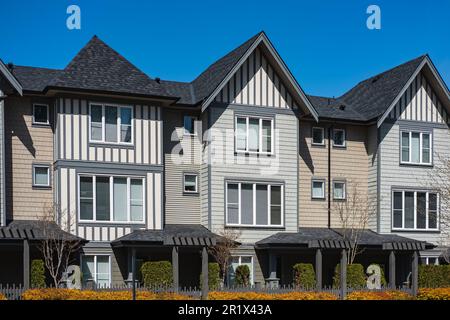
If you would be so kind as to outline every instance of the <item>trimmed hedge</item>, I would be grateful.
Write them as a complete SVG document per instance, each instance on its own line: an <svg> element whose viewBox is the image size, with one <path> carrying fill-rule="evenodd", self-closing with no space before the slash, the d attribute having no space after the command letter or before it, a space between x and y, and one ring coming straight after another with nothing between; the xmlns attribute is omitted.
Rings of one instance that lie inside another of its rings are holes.
<svg viewBox="0 0 450 320"><path fill-rule="evenodd" d="M143 263L140 269L144 286L148 287L167 286L171 286L173 283L173 273L172 266L171 262L167 261L148 261Z"/></svg>
<svg viewBox="0 0 450 320"><path fill-rule="evenodd" d="M299 287L304 288L314 288L316 284L316 281L315 272L312 264L308 263L298 263L293 266L294 276L294 284Z"/></svg>
<svg viewBox="0 0 450 320"><path fill-rule="evenodd" d="M248 266L246 265L240 265L236 268L235 275L235 282L237 285L244 286L249 286L250 284L250 270Z"/></svg>
<svg viewBox="0 0 450 320"><path fill-rule="evenodd" d="M366 287L366 281L367 279L364 270L363 266L360 264L351 264L347 266L347 287L354 288L361 288ZM335 268L335 274L333 278L333 287L337 288L340 287L340 263Z"/></svg>
<svg viewBox="0 0 450 320"><path fill-rule="evenodd" d="M450 265L419 265L419 287L424 288L450 287Z"/></svg>
<svg viewBox="0 0 450 320"><path fill-rule="evenodd" d="M30 284L32 288L43 288L46 286L46 282L45 271L44 261L40 259L35 259L37 260L32 260L31 264L30 275Z"/></svg>
<svg viewBox="0 0 450 320"><path fill-rule="evenodd" d="M208 282L209 290L215 290L219 289L221 280L220 277L220 267L218 263L209 263L208 266ZM200 278L200 288L202 285L202 280L203 278L201 273Z"/></svg>

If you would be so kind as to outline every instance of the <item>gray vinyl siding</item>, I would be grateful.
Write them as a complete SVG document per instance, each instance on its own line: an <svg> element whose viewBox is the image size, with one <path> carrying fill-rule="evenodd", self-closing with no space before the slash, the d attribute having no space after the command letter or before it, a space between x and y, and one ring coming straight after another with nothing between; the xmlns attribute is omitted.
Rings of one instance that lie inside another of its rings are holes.
<svg viewBox="0 0 450 320"><path fill-rule="evenodd" d="M209 151L209 144L207 141L207 134L204 133L202 138L203 144L203 151L201 156L202 160L200 168L200 195L201 217L201 224L204 226L209 228L209 200L210 178L209 180L210 172L210 167L208 163ZM210 113L209 109L206 112L202 113L202 119L201 117L202 124L202 128L208 128L208 120Z"/></svg>
<svg viewBox="0 0 450 320"><path fill-rule="evenodd" d="M378 197L378 147L378 130L376 125L373 125L368 128L367 147L369 164L368 162L368 166L369 167L368 174L368 197L370 202L376 204ZM378 222L378 210L376 210L376 214L369 217L368 226L372 231L377 231Z"/></svg>
<svg viewBox="0 0 450 320"><path fill-rule="evenodd" d="M399 150L400 140L400 128L399 124L393 124L385 123L380 127L381 139L381 153L380 192L381 199L380 206L380 233L387 233L393 232L391 228L391 220L392 215L391 210L391 192L393 187L403 188L433 189L433 184L430 177L434 169L431 167L427 167L400 165L400 155ZM441 157L448 157L450 152L450 132L447 128L435 127L432 130L433 159L434 167L440 166L438 155ZM433 232L397 232L397 233L414 239L427 241L438 244L439 239L439 233Z"/></svg>
<svg viewBox="0 0 450 320"><path fill-rule="evenodd" d="M5 199L5 159L4 154L5 150L4 127L4 101L0 99L0 226L6 225ZM4 95L0 89L0 96Z"/></svg>
<svg viewBox="0 0 450 320"><path fill-rule="evenodd" d="M297 188L297 172L298 168L297 157L298 153L297 134L297 117L292 113L274 113L275 141L275 155L271 157L261 157L238 155L234 155L234 118L235 113L234 106L230 105L225 109L212 104L210 108L212 115L212 127L214 131L219 131L223 136L213 140L213 148L215 157L222 153L226 163L222 161L214 161L210 167L211 173L210 181L211 185L211 215L212 230L222 230L225 222L225 183L227 179L239 180L243 182L255 180L283 182L284 189L284 228L241 228L239 241L244 244L252 244L275 233L282 231L296 232L298 227ZM219 144L226 140L226 148L221 148ZM238 114L244 114L240 110Z"/></svg>
<svg viewBox="0 0 450 320"><path fill-rule="evenodd" d="M200 224L200 193L206 190L200 190L201 141L202 137L201 125L197 123L195 136L184 136L183 119L185 115L196 115L191 113L184 113L177 110L164 110L164 152L165 174L165 224ZM183 188L183 177L184 173L194 173L198 174L198 193L194 194L185 194ZM182 156L179 155L182 151Z"/></svg>

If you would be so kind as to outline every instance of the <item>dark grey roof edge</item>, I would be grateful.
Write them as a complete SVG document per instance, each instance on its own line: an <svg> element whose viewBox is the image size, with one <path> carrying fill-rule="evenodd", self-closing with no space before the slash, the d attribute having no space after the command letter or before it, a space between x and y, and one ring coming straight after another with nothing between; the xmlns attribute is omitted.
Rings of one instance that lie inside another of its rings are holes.
<svg viewBox="0 0 450 320"><path fill-rule="evenodd" d="M23 94L23 90L22 86L20 82L13 74L9 69L3 62L0 58L0 73L2 73L6 79L15 90L22 96Z"/></svg>

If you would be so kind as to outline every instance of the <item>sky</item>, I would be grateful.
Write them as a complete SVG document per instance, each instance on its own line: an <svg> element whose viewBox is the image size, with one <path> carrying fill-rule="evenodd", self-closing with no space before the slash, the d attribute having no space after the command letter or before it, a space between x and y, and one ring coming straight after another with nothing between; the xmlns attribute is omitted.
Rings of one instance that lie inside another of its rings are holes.
<svg viewBox="0 0 450 320"><path fill-rule="evenodd" d="M338 97L360 81L428 52L448 87L450 83L450 0L398 0L394 1L376 0L267 1L225 0L220 1L186 0L147 1L137 0L0 0L0 21L2 28L2 39L0 43L0 57L5 63L63 69L93 35L97 36L150 76L175 81L191 81L213 62L233 49L261 30L265 31L279 53L304 90L309 94L333 97ZM81 30L69 30L66 25L68 5L79 5L81 12ZM366 25L368 5L379 5L381 12L381 30L369 30Z"/></svg>

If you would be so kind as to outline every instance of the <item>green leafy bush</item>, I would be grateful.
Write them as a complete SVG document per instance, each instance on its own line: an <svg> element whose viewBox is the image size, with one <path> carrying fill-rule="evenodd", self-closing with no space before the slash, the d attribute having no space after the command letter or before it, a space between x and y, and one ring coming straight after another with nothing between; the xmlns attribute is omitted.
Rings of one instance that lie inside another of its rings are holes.
<svg viewBox="0 0 450 320"><path fill-rule="evenodd" d="M250 270L248 266L246 265L240 265L236 268L235 275L235 282L237 285L244 286L249 286L250 284Z"/></svg>
<svg viewBox="0 0 450 320"><path fill-rule="evenodd" d="M209 263L208 266L208 284L209 290L215 290L219 289L221 280L220 277L220 268L218 263ZM202 286L202 280L203 278L201 273L200 278L200 286Z"/></svg>
<svg viewBox="0 0 450 320"><path fill-rule="evenodd" d="M312 264L308 263L298 263L293 266L294 276L294 284L297 286L304 288L314 288L316 284L316 281L315 272Z"/></svg>
<svg viewBox="0 0 450 320"><path fill-rule="evenodd" d="M172 266L171 262L167 261L148 261L143 263L140 269L142 276L143 283L146 287L165 286L171 286L173 283L173 273Z"/></svg>
<svg viewBox="0 0 450 320"><path fill-rule="evenodd" d="M426 288L446 287L450 286L450 265L419 265L419 287Z"/></svg>
<svg viewBox="0 0 450 320"><path fill-rule="evenodd" d="M366 286L366 277L363 266L360 264L351 264L347 266L347 287L354 288L362 288ZM338 264L335 269L335 274L333 278L333 287L337 288L340 287L340 264Z"/></svg>
<svg viewBox="0 0 450 320"><path fill-rule="evenodd" d="M32 288L43 288L46 286L46 282L45 271L44 261L40 259L35 259L37 260L32 260L31 264L30 275L30 284Z"/></svg>

